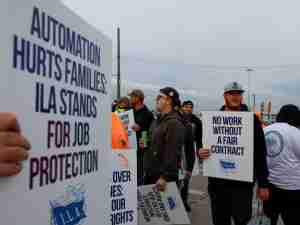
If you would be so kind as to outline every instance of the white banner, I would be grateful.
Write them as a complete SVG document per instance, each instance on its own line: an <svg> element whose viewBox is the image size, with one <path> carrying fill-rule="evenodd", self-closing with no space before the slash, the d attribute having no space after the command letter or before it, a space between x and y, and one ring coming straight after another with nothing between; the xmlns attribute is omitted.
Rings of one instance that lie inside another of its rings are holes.
<svg viewBox="0 0 300 225"><path fill-rule="evenodd" d="M253 182L253 130L254 118L253 113L243 112L203 112L203 129L204 133L203 140L205 148L210 148L211 152L211 155L209 159L203 161L203 176L215 177L234 180Z"/></svg>
<svg viewBox="0 0 300 225"><path fill-rule="evenodd" d="M110 224L113 225L137 225L137 196L136 157L136 151L133 149L119 149L121 150L114 149L113 152L111 162L110 164L112 169L111 177L110 194L110 207L111 211L110 218Z"/></svg>
<svg viewBox="0 0 300 225"><path fill-rule="evenodd" d="M118 115L123 122L124 125L127 130L128 133L129 147L130 148L137 150L137 141L136 132L132 130L133 125L135 125L134 115L133 110L128 110L130 111L121 112L123 113L118 113Z"/></svg>
<svg viewBox="0 0 300 225"><path fill-rule="evenodd" d="M23 169L20 175L12 178L0 178L0 207L2 224L11 225L20 224L33 225L65 225L69 224L80 225L110 224L109 220L110 210L105 203L110 202L109 189L109 176L111 171L108 165L111 154L110 129L111 113L110 84L112 69L112 42L104 35L86 23L57 0L46 1L34 0L21 1L17 0L2 0L0 8L1 39L0 43L1 49L0 55L1 67L0 98L1 104L0 111L16 112L24 136L30 140L32 146L29 159L23 165Z"/></svg>
<svg viewBox="0 0 300 225"><path fill-rule="evenodd" d="M149 185L143 186L138 187L138 205L139 225L158 225L181 224L190 224L190 221L188 217L183 204L176 185L175 183L168 183L167 190L164 192L157 192L153 185Z"/></svg>

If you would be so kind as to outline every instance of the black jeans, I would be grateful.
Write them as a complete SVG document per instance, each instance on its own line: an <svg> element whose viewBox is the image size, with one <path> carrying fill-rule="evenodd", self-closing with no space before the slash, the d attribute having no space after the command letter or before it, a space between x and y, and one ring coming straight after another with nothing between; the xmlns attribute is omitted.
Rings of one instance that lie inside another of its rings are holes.
<svg viewBox="0 0 300 225"><path fill-rule="evenodd" d="M210 196L211 204L211 210L213 222L214 225L231 225L231 219L233 219L235 225L247 225L247 224L251 218L252 214L252 205L253 191L253 187L249 186L250 187L231 187L217 186L213 186L209 184L208 191Z"/></svg>
<svg viewBox="0 0 300 225"><path fill-rule="evenodd" d="M269 201L264 202L264 209L267 216L271 218L271 224L273 225L277 224L277 219L280 214L285 225L296 225L300 224L299 216L300 210L300 190L286 190L278 188L273 185L271 185L270 189L271 193Z"/></svg>
<svg viewBox="0 0 300 225"><path fill-rule="evenodd" d="M137 154L137 184L138 186L143 185L144 181L143 182L144 173L143 168L144 152L138 149Z"/></svg>

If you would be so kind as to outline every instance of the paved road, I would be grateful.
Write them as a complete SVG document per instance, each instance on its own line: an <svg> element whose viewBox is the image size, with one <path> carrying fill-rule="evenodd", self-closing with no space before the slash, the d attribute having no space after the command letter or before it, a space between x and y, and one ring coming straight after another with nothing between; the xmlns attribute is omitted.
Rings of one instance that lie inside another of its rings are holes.
<svg viewBox="0 0 300 225"><path fill-rule="evenodd" d="M207 178L201 176L197 176L192 178L190 194L190 201L191 203L192 211L189 215L191 219L191 224L194 225L213 225L211 221L210 210L209 198L207 192ZM284 225L281 221L277 224L280 225Z"/></svg>
<svg viewBox="0 0 300 225"><path fill-rule="evenodd" d="M191 219L192 225L212 225L211 221L210 212L209 200L207 192L207 178L199 176L198 177L194 177L192 178L190 194L190 199L192 210L192 211L189 215Z"/></svg>

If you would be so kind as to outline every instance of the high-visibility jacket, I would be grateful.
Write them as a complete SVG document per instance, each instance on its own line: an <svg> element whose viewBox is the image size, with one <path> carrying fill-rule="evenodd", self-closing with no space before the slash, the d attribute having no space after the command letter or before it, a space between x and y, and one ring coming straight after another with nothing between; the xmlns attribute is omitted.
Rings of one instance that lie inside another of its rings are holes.
<svg viewBox="0 0 300 225"><path fill-rule="evenodd" d="M112 137L112 149L128 149L129 147L128 139L128 135L127 131L124 126L122 121L118 116L116 113L112 113L112 127L111 131Z"/></svg>
<svg viewBox="0 0 300 225"><path fill-rule="evenodd" d="M258 118L260 121L262 125L262 128L265 128L267 126L263 123L262 119L262 115L261 112L255 112L255 114Z"/></svg>

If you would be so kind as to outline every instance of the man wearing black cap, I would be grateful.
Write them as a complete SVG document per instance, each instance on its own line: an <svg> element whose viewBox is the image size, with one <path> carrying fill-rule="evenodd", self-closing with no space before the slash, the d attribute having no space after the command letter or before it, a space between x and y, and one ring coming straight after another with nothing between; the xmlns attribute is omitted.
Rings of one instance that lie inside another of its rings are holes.
<svg viewBox="0 0 300 225"><path fill-rule="evenodd" d="M188 212L190 212L191 208L188 203L189 187L190 180L194 166L195 158L195 150L197 149L203 148L202 147L202 123L200 119L195 115L193 113L194 105L192 101L188 100L183 102L182 107L183 116L188 122L191 126L192 128L191 136L193 145L192 149L188 151L189 150L185 148L186 170L186 174L184 179L183 180L183 186L181 190L181 196L185 207ZM196 149L195 148L194 142L196 145Z"/></svg>
<svg viewBox="0 0 300 225"><path fill-rule="evenodd" d="M188 101L184 101L182 105L182 110L184 114L188 117L190 122L192 123L194 132L194 138L196 145L197 149L203 148L202 147L202 122L194 113L193 115L194 106L193 102L189 100Z"/></svg>
<svg viewBox="0 0 300 225"><path fill-rule="evenodd" d="M231 219L233 219L235 225L246 225L252 217L252 205L254 182L252 183L208 177L208 189L210 197L213 221L214 225L231 225ZM266 200L269 198L268 179L268 172L266 158L266 148L264 134L259 120L255 114L254 116L254 150L253 148L254 156L254 181L256 181L258 185L257 194L261 200ZM221 107L221 111L248 111L248 107L242 103L243 101L243 94L244 90L240 84L236 82L232 82L225 86L224 95L225 105ZM199 157L204 160L210 157L210 149L199 149Z"/></svg>
<svg viewBox="0 0 300 225"><path fill-rule="evenodd" d="M178 113L175 109L176 107L180 107L180 101L178 92L173 88L167 87L162 89L161 89L156 101L156 108L160 115L152 124L150 130L150 148L145 152L144 165L144 171L145 175L144 184L156 184L157 189L163 192L166 188L167 182L178 181L178 165L184 142L185 128Z"/></svg>
<svg viewBox="0 0 300 225"><path fill-rule="evenodd" d="M144 152L146 152L148 148L149 142L149 130L151 125L154 118L152 113L147 107L144 103L144 94L142 90L136 89L129 93L130 98L130 102L134 112L135 125L131 128L136 132L137 140L137 147L138 145L137 154L137 181L138 185L142 185L143 183L143 160Z"/></svg>

